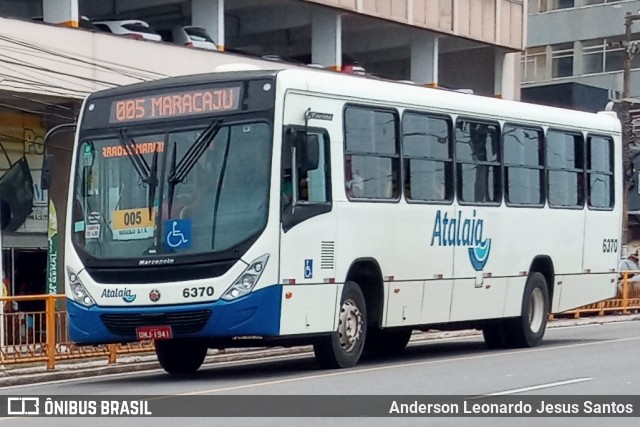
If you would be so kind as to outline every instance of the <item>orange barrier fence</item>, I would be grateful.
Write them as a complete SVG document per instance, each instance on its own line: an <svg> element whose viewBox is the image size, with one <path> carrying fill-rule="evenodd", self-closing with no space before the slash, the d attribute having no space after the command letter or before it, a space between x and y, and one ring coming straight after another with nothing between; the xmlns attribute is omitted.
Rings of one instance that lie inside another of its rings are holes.
<svg viewBox="0 0 640 427"><path fill-rule="evenodd" d="M7 308L0 316L0 365L21 364L45 361L48 369L54 369L57 361L74 359L107 358L109 363L115 363L118 356L136 353L150 352L154 351L153 342L147 341L125 344L115 344L99 346L78 346L72 343L68 336L66 311L56 309L56 301L67 298L63 295L35 295L29 296L0 297L0 303ZM629 280L633 273L624 273L617 297L559 314L554 317L570 316L578 318L584 315L628 314L634 311L640 311L640 281L636 282ZM35 302L42 306L42 310L24 311L17 311L10 308L16 302L18 306L25 302Z"/></svg>
<svg viewBox="0 0 640 427"><path fill-rule="evenodd" d="M0 317L0 364L5 365L35 362L46 362L48 369L54 369L56 361L65 360L104 357L108 358L109 363L115 363L119 355L154 351L153 343L149 341L125 344L115 344L100 346L78 346L72 343L68 336L68 331L66 327L66 310L56 310L56 300L65 299L65 295L34 295L28 296L0 297L0 302L9 308L14 304L4 304L8 301L11 303L16 302L19 308L21 303L30 302L42 305L44 309L37 311L4 311Z"/></svg>

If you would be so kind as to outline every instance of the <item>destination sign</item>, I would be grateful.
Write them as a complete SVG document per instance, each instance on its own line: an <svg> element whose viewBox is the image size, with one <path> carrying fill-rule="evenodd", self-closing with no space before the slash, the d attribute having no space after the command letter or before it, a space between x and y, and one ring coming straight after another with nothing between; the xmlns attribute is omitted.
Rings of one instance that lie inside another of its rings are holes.
<svg viewBox="0 0 640 427"><path fill-rule="evenodd" d="M156 152L160 153L164 152L164 142L144 142L142 143L137 143L133 146L136 148L126 147L121 146L123 145L118 145L108 146L102 147L102 153L103 157L107 158L112 157L116 157L131 156L132 152L135 150L136 153L141 155L154 153Z"/></svg>
<svg viewBox="0 0 640 427"><path fill-rule="evenodd" d="M116 100L112 102L109 123L113 124L139 121L158 120L166 118L173 118L212 113L217 113L234 111L239 110L241 86L234 87L221 87L206 89L166 93L134 98Z"/></svg>

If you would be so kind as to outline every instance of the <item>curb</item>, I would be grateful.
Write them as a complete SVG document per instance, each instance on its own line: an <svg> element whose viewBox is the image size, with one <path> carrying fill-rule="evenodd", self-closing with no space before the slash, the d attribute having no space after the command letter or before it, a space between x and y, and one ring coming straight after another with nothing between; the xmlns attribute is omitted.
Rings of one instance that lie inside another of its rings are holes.
<svg viewBox="0 0 640 427"><path fill-rule="evenodd" d="M162 369L153 354L149 354L131 356L121 356L115 364L109 365L106 360L102 361L66 361L58 362L55 370L48 371L45 367L9 368L0 366L0 387L27 385L52 381L93 377L125 373L130 373L158 370ZM203 367L214 365L218 363L244 361L256 361L273 357L312 354L312 346L302 346L287 348L248 348L230 349L208 356L203 363ZM640 321L640 314L574 319L555 319L549 322L548 327L552 329L559 328L632 321ZM483 333L478 330L463 330L457 331L416 332L412 335L410 343L433 341L440 339L478 336Z"/></svg>

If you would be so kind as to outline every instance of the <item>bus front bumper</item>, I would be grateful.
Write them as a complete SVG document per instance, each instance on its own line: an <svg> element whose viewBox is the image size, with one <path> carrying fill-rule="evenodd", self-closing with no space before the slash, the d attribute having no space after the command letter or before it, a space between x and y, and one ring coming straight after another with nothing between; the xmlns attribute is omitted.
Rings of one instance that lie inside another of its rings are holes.
<svg viewBox="0 0 640 427"><path fill-rule="evenodd" d="M246 336L275 336L279 335L282 291L282 285L273 285L232 301L219 300L211 303L185 304L165 306L125 307L108 307L94 306L87 308L67 298L67 307L70 337L73 342L79 344L97 344L120 343L137 341L136 328L143 326L171 326L172 338L208 338Z"/></svg>

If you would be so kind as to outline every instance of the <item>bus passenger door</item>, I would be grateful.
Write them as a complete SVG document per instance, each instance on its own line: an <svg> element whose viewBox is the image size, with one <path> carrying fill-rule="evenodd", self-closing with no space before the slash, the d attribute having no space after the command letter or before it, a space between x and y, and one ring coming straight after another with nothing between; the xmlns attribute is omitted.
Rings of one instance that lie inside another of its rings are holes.
<svg viewBox="0 0 640 427"><path fill-rule="evenodd" d="M280 280L283 285L281 324L281 334L301 334L332 331L334 326L337 287L334 283L335 274L334 257L335 231L335 220L330 214L332 207L330 169L329 133L324 129L301 126L287 126L285 130L283 142L281 176L281 231L280 254Z"/></svg>

